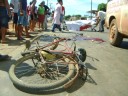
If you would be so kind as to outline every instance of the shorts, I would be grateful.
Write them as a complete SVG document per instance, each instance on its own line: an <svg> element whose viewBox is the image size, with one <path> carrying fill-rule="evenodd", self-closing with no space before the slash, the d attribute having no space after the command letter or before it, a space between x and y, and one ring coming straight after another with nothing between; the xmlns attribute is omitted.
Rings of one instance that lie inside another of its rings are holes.
<svg viewBox="0 0 128 96"><path fill-rule="evenodd" d="M38 21L43 23L44 21L44 19L45 15L40 15L39 13L38 17Z"/></svg>
<svg viewBox="0 0 128 96"><path fill-rule="evenodd" d="M27 12L25 11L23 11L23 16L20 15L20 11L18 11L18 20L17 24L19 25L28 26L28 19Z"/></svg>
<svg viewBox="0 0 128 96"><path fill-rule="evenodd" d="M16 13L14 13L13 22L15 24L17 24L18 18L18 14Z"/></svg>
<svg viewBox="0 0 128 96"><path fill-rule="evenodd" d="M37 14L31 14L30 16L31 20L37 20ZM33 17L33 15L34 15L34 16Z"/></svg>
<svg viewBox="0 0 128 96"><path fill-rule="evenodd" d="M0 5L0 29L1 27L8 28L9 17L7 13L7 11L5 7L1 7Z"/></svg>

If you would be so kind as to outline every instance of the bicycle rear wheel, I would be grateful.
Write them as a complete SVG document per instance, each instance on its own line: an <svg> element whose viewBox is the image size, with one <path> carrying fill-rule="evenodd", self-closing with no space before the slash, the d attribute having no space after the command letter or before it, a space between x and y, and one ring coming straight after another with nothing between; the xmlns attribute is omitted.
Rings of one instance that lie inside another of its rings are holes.
<svg viewBox="0 0 128 96"><path fill-rule="evenodd" d="M64 85L64 84L68 82L74 77L75 69L74 65L69 62L71 61L67 59L69 58L65 58L68 60L65 61L60 59L52 61L46 62L45 64L41 64L39 57L39 55L31 54L30 54L23 57L16 61L16 63L11 66L9 71L9 75L11 80L16 87L23 91L31 93L40 92L40 91L53 89Z"/></svg>

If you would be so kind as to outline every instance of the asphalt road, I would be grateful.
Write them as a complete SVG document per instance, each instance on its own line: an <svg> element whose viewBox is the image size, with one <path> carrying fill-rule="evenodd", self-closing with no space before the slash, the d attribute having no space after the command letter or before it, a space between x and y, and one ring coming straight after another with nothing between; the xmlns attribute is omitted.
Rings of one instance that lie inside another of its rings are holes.
<svg viewBox="0 0 128 96"><path fill-rule="evenodd" d="M11 43L2 45L1 43L0 46L0 53L4 54L8 54L12 56L11 60L0 62L0 96L128 96L128 90L127 92L128 86L128 69L127 71L128 65L128 41L126 38L123 42L120 48L114 47L109 44L108 39L108 33L107 31L103 33L96 32L92 32L88 30L86 30L82 32L76 32L79 33L83 33L84 38L90 38L94 40L82 40L82 38L77 38L79 39L75 42L77 43L77 47L80 47L86 49L87 53L87 59L85 62L89 71L89 75L86 82L79 79L72 86L66 90L56 90L56 91L43 94L31 94L23 92L17 89L13 84L9 78L8 73L11 64L15 63L16 60L21 57L20 52L24 51L24 47L23 42L15 41ZM55 33L49 32L44 32L41 34L47 34L51 35L56 34L57 36L66 37L70 37L70 38L75 35L74 32L62 32L64 33L56 32ZM95 41L94 38L99 38L105 41L106 42L103 42ZM13 41L13 37L8 37L12 39Z"/></svg>

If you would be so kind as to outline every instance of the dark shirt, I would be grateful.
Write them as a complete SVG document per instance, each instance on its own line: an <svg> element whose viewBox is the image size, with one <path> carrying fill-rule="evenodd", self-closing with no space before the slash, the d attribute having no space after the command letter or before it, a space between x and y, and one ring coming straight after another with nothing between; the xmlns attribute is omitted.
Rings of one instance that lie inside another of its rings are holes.
<svg viewBox="0 0 128 96"><path fill-rule="evenodd" d="M46 5L44 5L46 15L47 13L48 15L49 7Z"/></svg>
<svg viewBox="0 0 128 96"><path fill-rule="evenodd" d="M27 11L27 0L18 0L21 2L22 6L22 10Z"/></svg>

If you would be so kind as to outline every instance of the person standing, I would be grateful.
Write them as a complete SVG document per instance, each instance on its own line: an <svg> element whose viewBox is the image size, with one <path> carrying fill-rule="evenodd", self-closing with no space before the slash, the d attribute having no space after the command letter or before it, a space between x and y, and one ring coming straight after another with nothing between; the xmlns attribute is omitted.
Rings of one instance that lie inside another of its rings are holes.
<svg viewBox="0 0 128 96"><path fill-rule="evenodd" d="M8 1L9 0L1 0L0 3L0 31L1 35L0 33L0 38L1 40L2 38L1 43L5 43L5 34L8 27L8 16L12 15L11 14L10 7ZM4 55L0 54L0 61L6 60L10 57L8 55Z"/></svg>
<svg viewBox="0 0 128 96"><path fill-rule="evenodd" d="M24 40L24 38L22 38L22 36L23 26L25 26L26 36L28 38L30 38L30 36L28 32L28 22L27 9L27 0L19 0L19 6L20 8L18 12L18 38L16 39L20 40ZM36 0L33 0L33 7L36 3Z"/></svg>
<svg viewBox="0 0 128 96"><path fill-rule="evenodd" d="M11 16L10 6L9 5L8 0L0 0L0 31L1 35L0 33L1 39L1 43L6 43L5 35L7 30L8 26L9 17Z"/></svg>
<svg viewBox="0 0 128 96"><path fill-rule="evenodd" d="M17 23L18 19L18 15L19 5L18 7L19 0L11 0L10 5L14 10L13 23L15 27L15 32L17 37L18 29Z"/></svg>
<svg viewBox="0 0 128 96"><path fill-rule="evenodd" d="M27 7L29 19L29 23L30 31L34 31L36 21L35 23L36 16L35 13L35 8L36 8L34 4L33 6L33 1L29 3L31 4Z"/></svg>
<svg viewBox="0 0 128 96"><path fill-rule="evenodd" d="M39 31L41 31L40 28L41 28L41 26L43 31L43 26L45 14L44 15L45 9L44 8L44 4L41 2L38 8L38 12L36 13L38 13L38 17L39 27Z"/></svg>
<svg viewBox="0 0 128 96"><path fill-rule="evenodd" d="M52 32L54 32L56 27L57 28L58 28L60 32L61 30L60 24L61 26L60 18L63 13L62 10L62 6L60 6L64 3L63 2L62 0L58 0L58 4L57 2L54 13L53 24Z"/></svg>
<svg viewBox="0 0 128 96"><path fill-rule="evenodd" d="M105 13L102 9L101 11L98 11L97 15L97 19L99 22L99 32L104 32L104 27L105 21L106 11Z"/></svg>
<svg viewBox="0 0 128 96"><path fill-rule="evenodd" d="M47 16L50 9L49 8L46 4L45 6L45 1L42 2L44 6L45 11L44 15L45 14L43 26L46 31L47 29Z"/></svg>

